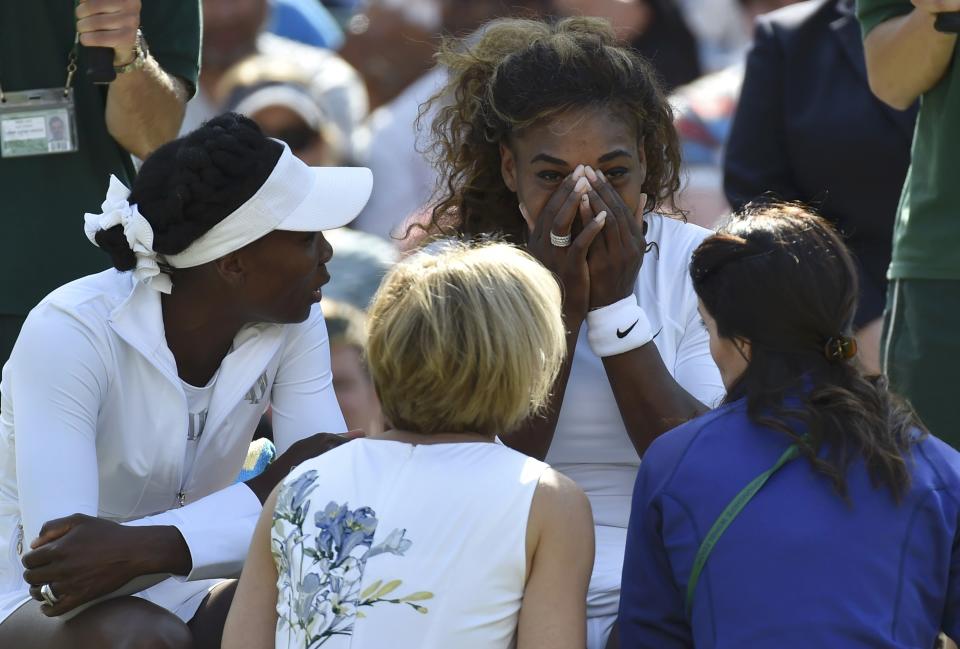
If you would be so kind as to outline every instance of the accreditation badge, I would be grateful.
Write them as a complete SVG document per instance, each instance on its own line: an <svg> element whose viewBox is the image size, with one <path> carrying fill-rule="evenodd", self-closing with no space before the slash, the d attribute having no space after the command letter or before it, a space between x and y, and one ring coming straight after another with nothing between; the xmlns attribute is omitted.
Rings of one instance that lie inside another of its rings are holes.
<svg viewBox="0 0 960 649"><path fill-rule="evenodd" d="M72 88L62 88L55 88L9 92L4 93L6 101L0 104L0 157L7 158L68 153L78 151L74 97Z"/></svg>

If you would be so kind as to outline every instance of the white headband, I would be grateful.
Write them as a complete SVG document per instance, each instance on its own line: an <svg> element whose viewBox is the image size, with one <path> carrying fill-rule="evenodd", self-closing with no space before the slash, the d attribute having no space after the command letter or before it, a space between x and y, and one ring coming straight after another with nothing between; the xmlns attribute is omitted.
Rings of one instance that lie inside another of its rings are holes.
<svg viewBox="0 0 960 649"><path fill-rule="evenodd" d="M100 231L122 224L127 241L137 258L134 274L137 279L164 293L171 293L172 285L169 276L161 271L159 262L174 268L191 268L216 260L257 240L274 230L314 232L342 227L356 217L366 204L372 189L372 172L365 168L310 167L294 156L284 143L284 150L269 177L252 197L180 253L161 257L153 249L154 233L149 223L128 200L130 192L115 176L111 176L109 188L100 214L85 214L85 233L96 246L95 234Z"/></svg>

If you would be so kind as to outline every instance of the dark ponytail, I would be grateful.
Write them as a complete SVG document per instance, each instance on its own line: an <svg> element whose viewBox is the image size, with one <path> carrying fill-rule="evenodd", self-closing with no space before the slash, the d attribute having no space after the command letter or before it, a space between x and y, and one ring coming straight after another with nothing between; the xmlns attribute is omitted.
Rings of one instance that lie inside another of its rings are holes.
<svg viewBox="0 0 960 649"><path fill-rule="evenodd" d="M106 230L101 230L96 233L95 238L97 245L110 256L114 268L121 271L133 270L136 266L137 260L133 251L129 246L122 227L118 225Z"/></svg>
<svg viewBox="0 0 960 649"><path fill-rule="evenodd" d="M196 130L160 147L145 160L133 184L129 202L136 205L154 230L154 251L168 255L178 254L252 197L269 176L282 152L282 145L264 136L255 122L239 114L228 113L212 119ZM134 269L136 260L120 225L95 234L97 243L111 257L114 267L122 271Z"/></svg>
<svg viewBox="0 0 960 649"><path fill-rule="evenodd" d="M816 470L829 478L840 495L846 496L846 469L857 456L862 456L873 484L886 486L898 500L910 484L905 452L924 430L911 409L890 391L883 377L864 377L857 363L832 352L829 344L850 337L857 297L857 276L851 255L829 223L796 205L747 206L696 249L690 267L695 291L715 323L719 337L750 341L750 356L747 368L728 392L727 402L746 398L748 416L758 424L784 433L799 444L802 452Z"/></svg>

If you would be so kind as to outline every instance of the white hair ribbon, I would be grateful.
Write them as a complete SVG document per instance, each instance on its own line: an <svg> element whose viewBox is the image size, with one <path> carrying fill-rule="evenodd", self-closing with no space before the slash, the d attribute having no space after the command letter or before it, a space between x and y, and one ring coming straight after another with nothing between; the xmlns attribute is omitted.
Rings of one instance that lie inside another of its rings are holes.
<svg viewBox="0 0 960 649"><path fill-rule="evenodd" d="M170 294L172 290L171 278L159 268L157 254L153 249L154 233L150 224L140 213L135 205L131 205L128 201L130 191L116 176L111 175L108 191L101 208L102 214L85 213L84 229L87 237L94 245L98 245L95 238L97 232L121 225L129 247L135 254L137 262L133 272L136 279L161 292Z"/></svg>

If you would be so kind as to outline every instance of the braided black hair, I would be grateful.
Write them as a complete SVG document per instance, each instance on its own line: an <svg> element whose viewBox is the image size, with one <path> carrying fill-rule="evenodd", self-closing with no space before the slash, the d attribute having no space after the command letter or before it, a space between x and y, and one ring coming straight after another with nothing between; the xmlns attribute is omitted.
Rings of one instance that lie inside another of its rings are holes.
<svg viewBox="0 0 960 649"><path fill-rule="evenodd" d="M282 145L265 137L255 122L239 114L227 113L210 120L198 129L159 148L145 160L132 188L129 202L136 205L154 230L154 250L160 254L173 255L181 252L253 196L269 176L282 152ZM128 245L120 225L96 233L97 244L111 256L114 267L120 270L132 270L136 265L136 257Z"/></svg>

